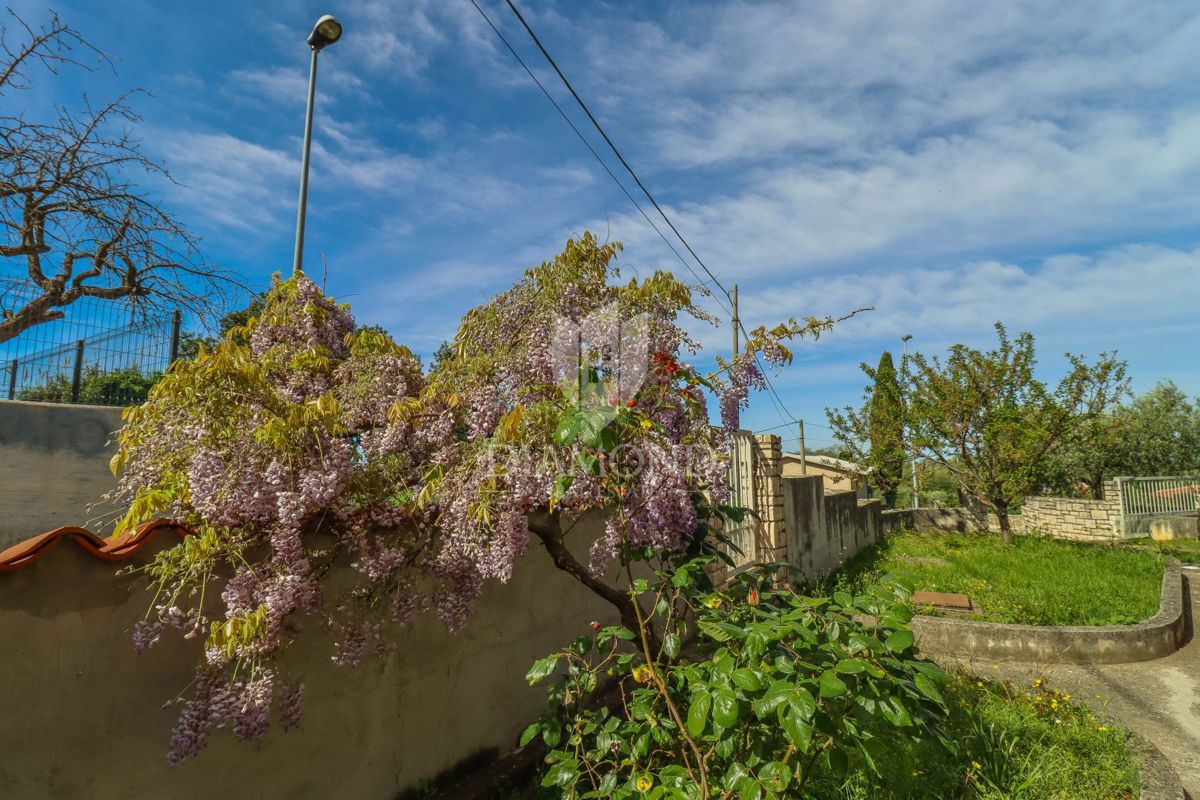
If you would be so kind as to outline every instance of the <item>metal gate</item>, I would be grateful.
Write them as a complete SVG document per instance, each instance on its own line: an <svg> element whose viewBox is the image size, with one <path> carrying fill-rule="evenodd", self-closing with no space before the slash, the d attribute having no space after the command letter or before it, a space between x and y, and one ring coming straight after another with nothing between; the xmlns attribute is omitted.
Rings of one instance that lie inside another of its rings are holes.
<svg viewBox="0 0 1200 800"><path fill-rule="evenodd" d="M1171 516L1187 516L1200 515L1200 477L1118 477L1116 481L1120 500L1121 534L1127 538L1149 535L1153 519Z"/></svg>

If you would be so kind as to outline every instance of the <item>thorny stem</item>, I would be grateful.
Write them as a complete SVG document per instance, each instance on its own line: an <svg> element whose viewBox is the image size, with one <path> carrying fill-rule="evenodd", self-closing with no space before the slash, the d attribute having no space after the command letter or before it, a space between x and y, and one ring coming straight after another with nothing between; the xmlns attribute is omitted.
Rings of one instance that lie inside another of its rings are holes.
<svg viewBox="0 0 1200 800"><path fill-rule="evenodd" d="M627 562L625 566L630 585L630 593L637 618L637 629L647 666L650 670L651 677L655 684L681 734L691 749L696 760L699 773L701 800L706 800L710 797L707 782L707 773L703 756L698 745L687 730L685 722L671 698L666 685L658 669L654 668L647 626L636 598L631 567Z"/></svg>

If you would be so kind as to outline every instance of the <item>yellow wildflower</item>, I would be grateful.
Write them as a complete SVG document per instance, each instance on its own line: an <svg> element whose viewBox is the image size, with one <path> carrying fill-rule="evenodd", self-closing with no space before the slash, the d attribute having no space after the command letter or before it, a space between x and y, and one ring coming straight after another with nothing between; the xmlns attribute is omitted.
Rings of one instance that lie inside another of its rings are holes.
<svg viewBox="0 0 1200 800"><path fill-rule="evenodd" d="M706 600L704 604L707 608L712 609L716 609L720 607L723 601L717 596L713 596Z"/></svg>
<svg viewBox="0 0 1200 800"><path fill-rule="evenodd" d="M982 770L982 766L976 761L972 761L971 764L972 768L977 771L981 771Z"/></svg>
<svg viewBox="0 0 1200 800"><path fill-rule="evenodd" d="M648 775L642 775L637 779L636 786L639 792L645 793L653 787L653 779Z"/></svg>
<svg viewBox="0 0 1200 800"><path fill-rule="evenodd" d="M648 419L643 419L640 423L640 425L643 429L648 430L653 427L653 423Z"/></svg>
<svg viewBox="0 0 1200 800"><path fill-rule="evenodd" d="M1108 731L1110 727L1103 725L1099 726L1097 726L1096 730L1103 732L1104 731Z"/></svg>
<svg viewBox="0 0 1200 800"><path fill-rule="evenodd" d="M983 687L984 685L985 684L981 681L977 681L977 686L979 687Z"/></svg>

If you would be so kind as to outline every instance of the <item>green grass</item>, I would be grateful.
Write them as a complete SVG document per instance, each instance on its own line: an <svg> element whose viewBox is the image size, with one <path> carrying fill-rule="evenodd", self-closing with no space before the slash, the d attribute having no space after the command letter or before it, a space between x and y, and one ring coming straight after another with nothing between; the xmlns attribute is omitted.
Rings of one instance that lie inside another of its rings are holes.
<svg viewBox="0 0 1200 800"><path fill-rule="evenodd" d="M1128 541L1127 544L1132 547L1158 553L1164 556L1171 556L1184 563L1200 564L1200 540L1180 539L1165 541L1157 541L1148 538Z"/></svg>
<svg viewBox="0 0 1200 800"><path fill-rule="evenodd" d="M823 583L822 590L845 589L857 591L889 574L899 578L917 590L963 593L981 608L984 621L1046 625L1099 625L1135 623L1153 616L1158 611L1164 560L1160 554L1146 550L1076 543L1035 536L1020 536L1007 546L994 534L903 533L888 535L882 542L860 554Z"/></svg>
<svg viewBox="0 0 1200 800"><path fill-rule="evenodd" d="M958 676L946 692L951 711L946 728L947 737L958 747L954 754L932 741L889 749L888 757L879 761L880 775L857 770L848 780L819 774L810 796L814 800L1050 800L1125 800L1139 796L1139 764L1128 745L1128 732L1097 719L1088 708L1043 685L1025 690L1002 683Z"/></svg>

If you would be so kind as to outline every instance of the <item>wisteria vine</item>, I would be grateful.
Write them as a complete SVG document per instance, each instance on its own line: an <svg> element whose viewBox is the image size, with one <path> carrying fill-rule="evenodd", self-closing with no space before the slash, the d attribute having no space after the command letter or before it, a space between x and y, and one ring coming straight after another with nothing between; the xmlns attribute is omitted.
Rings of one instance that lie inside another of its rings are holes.
<svg viewBox="0 0 1200 800"><path fill-rule="evenodd" d="M142 406L128 410L113 468L121 476L114 498L130 508L121 530L158 516L176 517L195 532L145 567L155 598L133 635L138 650L154 645L169 628L204 643L194 693L184 702L168 755L173 764L198 753L214 730L228 727L240 739L259 739L275 717L285 729L300 724L304 676L286 674L280 656L308 624L327 626L335 633L334 661L350 665L389 646L396 626L429 607L454 631L467 620L486 580L508 581L534 536L559 566L610 601L628 622L631 602L605 571L638 558L680 551L705 536L707 518L726 501L727 442L751 391L764 385L756 354L779 366L791 358L780 340L821 333L832 321L810 319L752 332L745 352L704 375L691 361L701 352L680 318L712 319L693 303L691 290L666 272L623 283L612 262L620 247L585 234L552 260L529 270L514 287L465 315L450 355L425 374L417 357L377 329L357 327L347 307L333 303L305 276L274 282L259 316L195 359L176 363ZM606 514L605 530L582 565L563 542L577 519L592 510ZM348 568L356 579L334 593L327 575ZM708 396L718 398L723 428L709 422Z"/></svg>

